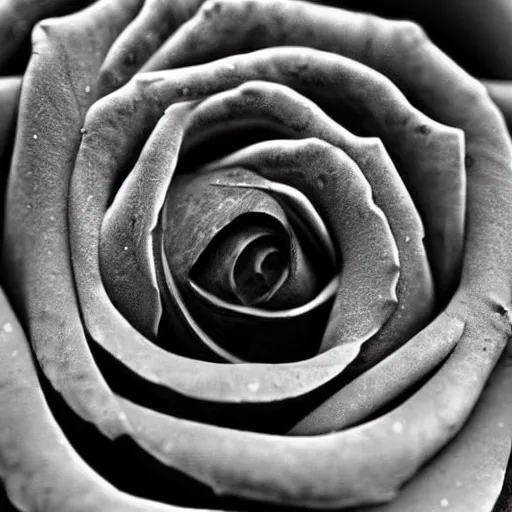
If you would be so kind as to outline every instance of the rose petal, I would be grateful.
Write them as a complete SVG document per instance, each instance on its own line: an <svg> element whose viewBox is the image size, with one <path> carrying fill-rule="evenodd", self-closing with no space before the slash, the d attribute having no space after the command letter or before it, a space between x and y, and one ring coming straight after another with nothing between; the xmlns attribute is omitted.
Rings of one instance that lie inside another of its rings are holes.
<svg viewBox="0 0 512 512"><path fill-rule="evenodd" d="M85 112L94 99L93 77L97 75L102 58L116 36L133 14L135 2L124 0L115 1L103 0L78 14L41 23L34 33L34 56L24 77L16 142L6 201L5 242L3 246L4 265L10 270L4 274L11 296L25 316L32 345L45 373L51 377L52 384L80 414L95 420L102 429L115 437L120 431L119 409L89 352L79 313L73 280L68 242L67 205L71 172ZM91 393L92 382L96 393Z"/></svg>
<svg viewBox="0 0 512 512"><path fill-rule="evenodd" d="M512 82L508 81L488 80L484 80L483 83L492 99L498 106L504 115L510 132L512 126Z"/></svg>
<svg viewBox="0 0 512 512"><path fill-rule="evenodd" d="M101 69L99 81L99 89L102 96L111 92L125 84L140 68L172 33L193 15L204 0L175 0L171 1L153 0L146 0L137 16L125 29L112 45L106 57Z"/></svg>
<svg viewBox="0 0 512 512"><path fill-rule="evenodd" d="M183 123L193 104L185 105L175 109L171 115L176 116L176 122L170 125L167 132L156 130L154 136L149 138L133 170L127 177L109 209L105 213L101 231L99 255L106 287L121 306L120 310L143 335L155 337L157 332L162 312L160 293L155 268L153 249L153 232L156 226L176 164L183 131Z"/></svg>
<svg viewBox="0 0 512 512"><path fill-rule="evenodd" d="M494 508L503 483L505 470L511 447L512 403L510 389L512 382L512 367L510 363L510 355L505 354L498 363L471 416L459 435L435 458L426 465L413 480L407 483L392 503L371 509L371 512L400 512L405 510L412 512L422 512L426 510L447 510L456 512L505 511L505 508Z"/></svg>
<svg viewBox="0 0 512 512"><path fill-rule="evenodd" d="M2 50L0 53L0 66L4 65L7 60L17 52L18 52L23 42L29 38L30 32L35 24L40 20L50 16L60 15L79 10L92 2L92 0L26 0L22 1L12 0L0 0L0 47Z"/></svg>
<svg viewBox="0 0 512 512"><path fill-rule="evenodd" d="M185 512L191 509L165 505L127 495L119 491L92 471L75 452L55 421L43 395L27 340L2 291L0 291L0 392L0 408L2 412L0 423L0 475L4 479L8 496L14 505L21 510L38 510L42 512L87 512L94 511L151 512Z"/></svg>
<svg viewBox="0 0 512 512"><path fill-rule="evenodd" d="M392 400L397 398L430 373L446 358L460 340L464 329L464 322L453 318L444 311L437 319L395 352L343 387L327 400L311 412L288 433L294 435L307 435L320 434L343 429L358 423L384 407Z"/></svg>

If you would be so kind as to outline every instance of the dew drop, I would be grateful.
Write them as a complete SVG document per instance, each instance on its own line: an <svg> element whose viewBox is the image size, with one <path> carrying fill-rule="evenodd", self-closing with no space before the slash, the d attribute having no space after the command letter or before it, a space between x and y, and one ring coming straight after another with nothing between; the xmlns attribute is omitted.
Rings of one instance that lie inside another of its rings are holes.
<svg viewBox="0 0 512 512"><path fill-rule="evenodd" d="M33 137L34 140L37 140L38 139L38 135L36 134L34 134Z"/></svg>
<svg viewBox="0 0 512 512"><path fill-rule="evenodd" d="M320 175L317 179L317 183L318 187L320 190L324 190L326 185L326 179L324 176Z"/></svg>
<svg viewBox="0 0 512 512"><path fill-rule="evenodd" d="M260 383L256 381L255 382L249 383L248 386L249 391L253 392L257 392L258 391L260 387Z"/></svg>
<svg viewBox="0 0 512 512"><path fill-rule="evenodd" d="M124 246L124 251L128 251L129 247L128 246Z"/></svg>
<svg viewBox="0 0 512 512"><path fill-rule="evenodd" d="M13 328L11 324L11 323L8 322L3 325L3 330L7 333L11 333L13 332Z"/></svg>
<svg viewBox="0 0 512 512"><path fill-rule="evenodd" d="M394 433L399 434L403 431L403 424L399 421L398 421L394 423L392 427Z"/></svg>
<svg viewBox="0 0 512 512"><path fill-rule="evenodd" d="M175 443L172 441L167 441L164 445L164 452L168 454L172 453L174 451L175 447Z"/></svg>
<svg viewBox="0 0 512 512"><path fill-rule="evenodd" d="M85 93L87 93L87 94L91 92L91 87L90 85L86 85L85 88Z"/></svg>

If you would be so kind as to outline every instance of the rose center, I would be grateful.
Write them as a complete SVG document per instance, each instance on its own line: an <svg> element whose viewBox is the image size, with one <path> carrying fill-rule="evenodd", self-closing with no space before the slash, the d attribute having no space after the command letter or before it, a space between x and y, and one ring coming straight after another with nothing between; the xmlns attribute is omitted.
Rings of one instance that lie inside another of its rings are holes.
<svg viewBox="0 0 512 512"><path fill-rule="evenodd" d="M270 236L264 236L249 244L241 253L234 267L234 280L236 287L236 293L244 305L253 306L263 303L270 299L286 280L289 275L289 261L286 253L276 237Z"/></svg>

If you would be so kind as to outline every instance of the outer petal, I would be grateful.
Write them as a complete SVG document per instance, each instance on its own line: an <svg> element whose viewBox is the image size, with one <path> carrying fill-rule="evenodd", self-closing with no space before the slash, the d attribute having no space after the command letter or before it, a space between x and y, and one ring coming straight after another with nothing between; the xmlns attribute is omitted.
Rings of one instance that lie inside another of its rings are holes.
<svg viewBox="0 0 512 512"><path fill-rule="evenodd" d="M0 422L0 475L5 481L8 496L19 510L39 510L45 512L109 512L113 510L121 512L184 512L189 509L164 505L129 496L120 492L97 475L82 461L73 449L55 421L45 400L27 341L19 324L8 303L4 293L0 291L0 398L2 414Z"/></svg>
<svg viewBox="0 0 512 512"><path fill-rule="evenodd" d="M22 58L23 53L20 49L24 43L29 39L30 33L34 25L40 20L50 16L76 11L93 2L92 0L0 0L0 68L13 56L18 62L12 62L14 67L19 67L19 62Z"/></svg>
<svg viewBox="0 0 512 512"><path fill-rule="evenodd" d="M121 0L117 1L103 0L79 14L42 23L34 32L35 54L25 75L16 144L7 195L7 212L5 225L4 264L11 270L6 277L12 297L26 319L28 334L45 371L53 377L53 386L60 392L69 389L70 380L78 384L72 391L82 398L83 413L110 417L108 430L118 432L119 415L115 404L87 349L78 309L69 259L67 213L68 186L76 148L80 140L84 114L94 99L95 80L102 58L119 32L134 14L139 1ZM101 392L92 399L86 370L87 366L98 381ZM83 346L68 343L73 337L83 340ZM31 227L20 232L19 226Z"/></svg>

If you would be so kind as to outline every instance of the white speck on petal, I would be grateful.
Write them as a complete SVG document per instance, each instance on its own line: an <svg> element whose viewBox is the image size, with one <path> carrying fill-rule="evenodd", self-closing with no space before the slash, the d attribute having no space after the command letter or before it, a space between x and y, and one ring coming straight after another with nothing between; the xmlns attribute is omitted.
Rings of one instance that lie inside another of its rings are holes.
<svg viewBox="0 0 512 512"><path fill-rule="evenodd" d="M52 215L49 217L50 221L55 221L55 216Z"/></svg>
<svg viewBox="0 0 512 512"><path fill-rule="evenodd" d="M124 251L128 251L129 247L128 246L124 246Z"/></svg>
<svg viewBox="0 0 512 512"><path fill-rule="evenodd" d="M85 87L85 93L87 93L87 94L91 92L91 86L87 85Z"/></svg>
<svg viewBox="0 0 512 512"><path fill-rule="evenodd" d="M38 135L36 134L33 135L34 140L37 140L38 139Z"/></svg>
<svg viewBox="0 0 512 512"><path fill-rule="evenodd" d="M447 499L446 498L442 498L444 499L441 499L440 503L441 507L445 508L448 507L449 503Z"/></svg>
<svg viewBox="0 0 512 512"><path fill-rule="evenodd" d="M172 441L169 441L165 442L163 449L165 453L170 454L175 450L175 443Z"/></svg>
<svg viewBox="0 0 512 512"><path fill-rule="evenodd" d="M11 324L11 323L8 322L3 325L3 330L7 333L11 333L13 332L13 328Z"/></svg>
<svg viewBox="0 0 512 512"><path fill-rule="evenodd" d="M190 91L189 88L185 87L181 89L181 91L184 96L188 95Z"/></svg>
<svg viewBox="0 0 512 512"><path fill-rule="evenodd" d="M48 250L47 253L48 255L52 255L52 251L50 250Z"/></svg>
<svg viewBox="0 0 512 512"><path fill-rule="evenodd" d="M229 70L233 71L234 69L235 71L235 65L233 64L227 64L226 68Z"/></svg>
<svg viewBox="0 0 512 512"><path fill-rule="evenodd" d="M406 242L409 242L410 240L410 236L406 236L405 239Z"/></svg>
<svg viewBox="0 0 512 512"><path fill-rule="evenodd" d="M403 424L399 421L398 421L394 423L392 427L394 433L399 434L403 431Z"/></svg>
<svg viewBox="0 0 512 512"><path fill-rule="evenodd" d="M504 423L505 422L498 422L497 426L500 428L503 428L505 426Z"/></svg>
<svg viewBox="0 0 512 512"><path fill-rule="evenodd" d="M89 195L87 198L87 202L88 202L93 199L93 195Z"/></svg>
<svg viewBox="0 0 512 512"><path fill-rule="evenodd" d="M256 381L251 383L248 386L249 391L254 392L258 391L260 387L260 383Z"/></svg>
<svg viewBox="0 0 512 512"><path fill-rule="evenodd" d="M126 421L127 419L127 415L123 412L122 411L119 415L119 419L122 421Z"/></svg>
<svg viewBox="0 0 512 512"><path fill-rule="evenodd" d="M18 352L19 351L15 350L11 353L11 357L13 358L17 357L18 353Z"/></svg>

